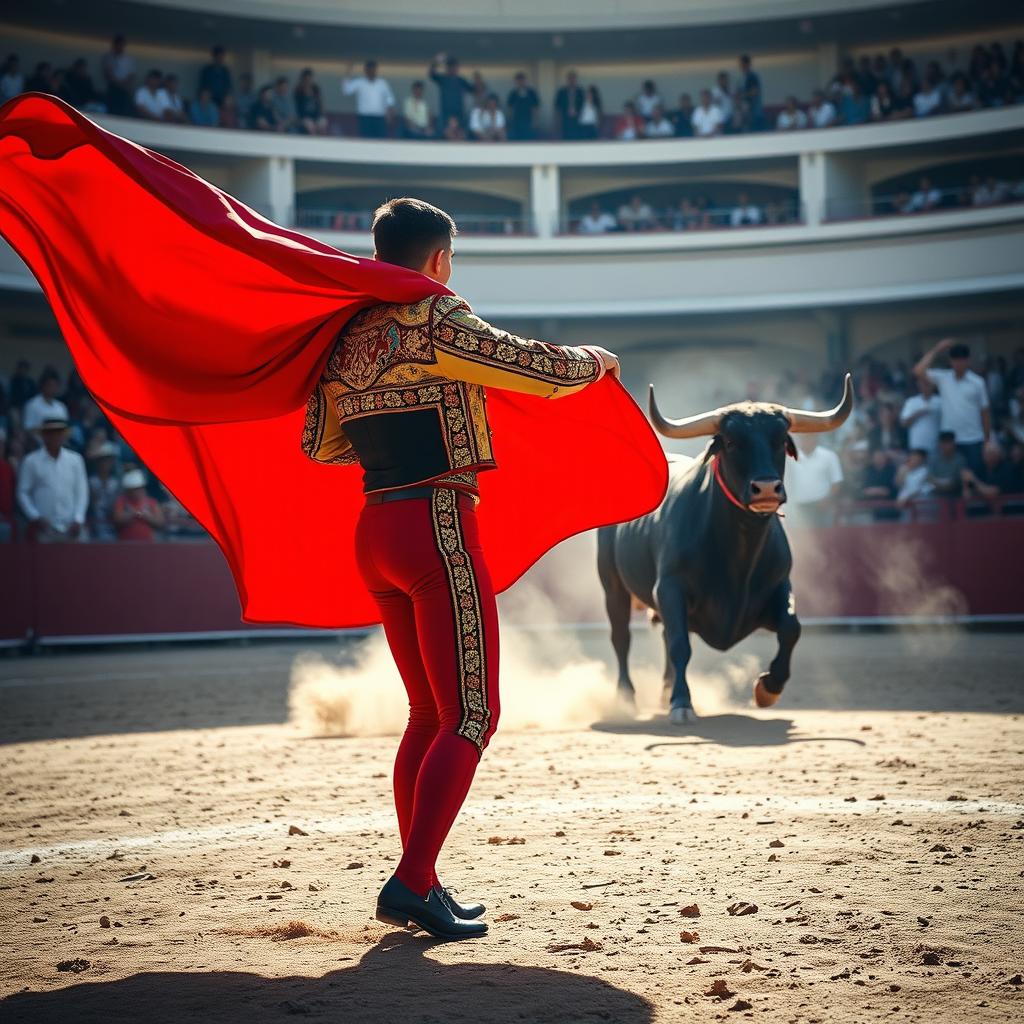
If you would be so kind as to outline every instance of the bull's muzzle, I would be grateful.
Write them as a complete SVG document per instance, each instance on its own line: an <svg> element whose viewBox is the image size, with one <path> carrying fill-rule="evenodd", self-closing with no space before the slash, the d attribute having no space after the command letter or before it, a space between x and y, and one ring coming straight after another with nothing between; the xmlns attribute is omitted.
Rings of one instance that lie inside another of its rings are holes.
<svg viewBox="0 0 1024 1024"><path fill-rule="evenodd" d="M747 504L753 511L764 512L774 511L787 500L782 480L776 477L764 477L751 480L748 489Z"/></svg>

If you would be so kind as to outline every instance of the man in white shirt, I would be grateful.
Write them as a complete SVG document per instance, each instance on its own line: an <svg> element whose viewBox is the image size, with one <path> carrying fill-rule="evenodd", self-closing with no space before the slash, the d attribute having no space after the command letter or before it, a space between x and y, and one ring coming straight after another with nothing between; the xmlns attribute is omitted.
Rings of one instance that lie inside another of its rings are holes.
<svg viewBox="0 0 1024 1024"><path fill-rule="evenodd" d="M827 525L833 521L835 504L843 478L843 473L838 455L833 451L818 444L817 434L812 433L798 434L799 457L788 465L785 485L789 505L796 519L810 525Z"/></svg>
<svg viewBox="0 0 1024 1024"><path fill-rule="evenodd" d="M134 96L135 112L137 116L148 119L161 121L165 119L165 115L171 108L171 100L162 85L163 76L159 70L154 69L147 73L144 84L137 89Z"/></svg>
<svg viewBox="0 0 1024 1024"><path fill-rule="evenodd" d="M406 99L403 106L403 133L407 138L416 139L425 139L433 136L433 127L431 114L424 94L425 86L423 81L416 81L412 83L410 95Z"/></svg>
<svg viewBox="0 0 1024 1024"><path fill-rule="evenodd" d="M791 96L787 98L785 107L778 115L776 122L776 130L799 130L807 128L808 124L807 115L799 108L795 97Z"/></svg>
<svg viewBox="0 0 1024 1024"><path fill-rule="evenodd" d="M479 141L506 141L506 122L504 112L500 109L497 95L492 93L487 96L483 106L477 105L472 109L470 119L470 131L473 138Z"/></svg>
<svg viewBox="0 0 1024 1024"><path fill-rule="evenodd" d="M650 119L645 126L644 132L646 137L651 138L658 138L673 137L675 134L675 127L672 121L668 119L660 105L655 107Z"/></svg>
<svg viewBox="0 0 1024 1024"><path fill-rule="evenodd" d="M655 220L653 210L639 195L634 195L629 202L620 206L618 213L618 223L625 231L641 231L652 230L655 226Z"/></svg>
<svg viewBox="0 0 1024 1024"><path fill-rule="evenodd" d="M22 424L25 431L37 432L47 418L68 419L68 410L65 404L57 399L60 388L60 377L56 370L49 368L44 371L40 380L40 392L25 403L22 414Z"/></svg>
<svg viewBox="0 0 1024 1024"><path fill-rule="evenodd" d="M738 197L737 205L732 210L730 214L730 226L735 227L750 225L758 225L762 223L763 217L761 209L750 202L749 195L745 192L741 192Z"/></svg>
<svg viewBox="0 0 1024 1024"><path fill-rule="evenodd" d="M712 100L721 112L723 124L727 124L731 121L734 110L734 102L727 72L723 71L718 74L716 84L711 90Z"/></svg>
<svg viewBox="0 0 1024 1024"><path fill-rule="evenodd" d="M642 85L642 89L635 99L636 110L643 119L648 120L654 115L655 109L663 106L653 80L647 80Z"/></svg>
<svg viewBox="0 0 1024 1024"><path fill-rule="evenodd" d="M343 95L355 95L360 136L370 138L386 138L388 122L393 115L395 105L395 98L389 83L378 75L378 63L374 59L365 63L363 76L352 77L350 65L342 85Z"/></svg>
<svg viewBox="0 0 1024 1024"><path fill-rule="evenodd" d="M725 122L720 108L713 104L710 91L705 89L700 92L700 105L694 110L691 121L695 137L708 137L721 134Z"/></svg>
<svg viewBox="0 0 1024 1024"><path fill-rule="evenodd" d="M598 202L593 202L589 211L580 221L579 228L580 233L591 235L602 234L616 230L618 226L617 222L611 214L603 210Z"/></svg>
<svg viewBox="0 0 1024 1024"><path fill-rule="evenodd" d="M84 460L81 455L63 446L68 433L68 420L63 418L49 418L43 422L41 432L43 447L23 457L19 470L17 486L17 502L30 525L29 537L40 542L88 539L84 527L89 498L89 490Z"/></svg>
<svg viewBox="0 0 1024 1024"><path fill-rule="evenodd" d="M126 38L122 35L118 35L113 38L110 51L102 57L101 68L107 91L107 106L110 113L129 116L135 113L132 98L137 66L134 58L126 52Z"/></svg>
<svg viewBox="0 0 1024 1024"><path fill-rule="evenodd" d="M813 94L809 109L810 123L814 128L825 128L834 125L837 121L837 112L834 104L827 100L822 90L815 90Z"/></svg>
<svg viewBox="0 0 1024 1024"><path fill-rule="evenodd" d="M912 194L903 211L908 213L929 211L938 208L941 202L941 191L934 187L928 177L921 177L918 189Z"/></svg>
<svg viewBox="0 0 1024 1024"><path fill-rule="evenodd" d="M930 81L922 86L921 90L914 95L913 101L915 116L924 117L942 112L944 101L943 92L938 82Z"/></svg>
<svg viewBox="0 0 1024 1024"><path fill-rule="evenodd" d="M955 436L957 450L962 454L971 470L979 475L984 472L982 457L983 446L991 434L991 416L986 385L980 376L969 369L970 351L967 345L948 338L942 340L920 359L913 369L917 379L927 378L936 386L941 402L941 431L951 431ZM937 354L948 351L951 369L932 369L931 364Z"/></svg>
<svg viewBox="0 0 1024 1024"><path fill-rule="evenodd" d="M927 376L919 380L919 393L906 399L900 414L901 425L908 430L908 450L923 450L926 454L926 461L933 453L937 443L941 419L942 402L932 381Z"/></svg>
<svg viewBox="0 0 1024 1024"><path fill-rule="evenodd" d="M897 472L896 483L898 488L897 503L904 508L913 502L927 497L932 494L934 489L931 483L928 462L928 453L923 449L912 447L905 462Z"/></svg>

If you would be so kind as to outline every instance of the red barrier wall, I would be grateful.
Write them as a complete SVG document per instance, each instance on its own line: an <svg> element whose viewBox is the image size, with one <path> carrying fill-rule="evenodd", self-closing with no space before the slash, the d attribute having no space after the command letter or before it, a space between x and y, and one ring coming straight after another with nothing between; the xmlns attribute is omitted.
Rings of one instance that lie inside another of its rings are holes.
<svg viewBox="0 0 1024 1024"><path fill-rule="evenodd" d="M980 520L956 519L933 523L877 523L791 531L794 555L793 579L799 615L804 619L966 615L975 616L1024 615L1024 519L994 517ZM238 598L224 558L213 543L0 544L0 640L167 634L266 629L240 622ZM557 598L559 586L546 586L544 562L531 574L541 589L550 589L558 611L575 620L604 621L603 604L589 546L582 545L585 564L575 564L587 599L571 608ZM549 570L556 575L566 569L555 561ZM587 582L593 576L593 601Z"/></svg>

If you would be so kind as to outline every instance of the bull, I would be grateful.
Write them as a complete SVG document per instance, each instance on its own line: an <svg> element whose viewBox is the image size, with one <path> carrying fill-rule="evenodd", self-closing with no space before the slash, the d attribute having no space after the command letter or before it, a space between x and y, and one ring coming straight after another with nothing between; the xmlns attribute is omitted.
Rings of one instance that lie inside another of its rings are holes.
<svg viewBox="0 0 1024 1024"><path fill-rule="evenodd" d="M664 685L670 692L670 721L685 725L694 713L686 673L691 654L690 632L716 650L725 651L761 627L777 633L778 654L754 683L754 701L759 708L775 704L789 678L791 657L801 631L790 581L792 555L778 513L787 498L783 481L786 455L798 458L793 433L834 431L849 417L853 404L850 374L846 374L841 402L829 412L806 412L768 403L742 402L681 420L666 419L659 411L651 384L649 399L651 421L659 433L671 439L711 437L701 458L670 460L669 486L660 507L640 518L598 530L598 565L618 668L619 695L632 705L636 696L629 672L630 621L633 599L648 607L663 624L665 651Z"/></svg>

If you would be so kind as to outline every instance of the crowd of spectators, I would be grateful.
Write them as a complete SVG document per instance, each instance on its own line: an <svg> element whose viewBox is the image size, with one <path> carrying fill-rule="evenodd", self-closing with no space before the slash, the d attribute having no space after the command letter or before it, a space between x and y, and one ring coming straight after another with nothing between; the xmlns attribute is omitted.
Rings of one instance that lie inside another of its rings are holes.
<svg viewBox="0 0 1024 1024"><path fill-rule="evenodd" d="M787 465L788 514L794 523L821 524L906 518L935 518L945 500L964 499L966 515L991 514L995 503L1006 514L1024 514L1024 347L1010 358L994 357L973 364L969 345L946 338L909 366L903 362L886 362L866 356L853 373L856 398L854 415L834 435L797 435L799 458ZM837 397L841 376L838 370L827 370L817 382L798 374L784 376L771 385L771 394L756 395L799 407L820 408Z"/></svg>
<svg viewBox="0 0 1024 1024"><path fill-rule="evenodd" d="M145 467L89 395L76 371L63 380L53 367L46 367L36 377L28 360L20 359L6 381L0 379L0 542L22 539L37 542L61 541L186 539L206 536L205 531Z"/></svg>
<svg viewBox="0 0 1024 1024"><path fill-rule="evenodd" d="M1015 104L1024 100L1024 42L1016 41L1010 57L999 42L973 48L968 67L948 72L935 60L922 69L897 46L887 55L847 57L831 81L805 102L791 95L777 111L765 107L761 79L749 55L740 55L735 76L724 70L694 97L688 92L667 101L654 80L647 79L616 116L605 111L599 85L582 83L576 71L569 71L552 99L555 137L571 141L612 137L622 141L675 137L704 137L770 130L812 129L927 116ZM313 68L305 68L294 83L284 74L257 86L251 74L240 73L236 82L223 45L213 47L209 62L201 68L189 99L183 94L178 76L153 68L141 73L123 35L117 35L101 59L98 83L83 56L64 69L42 61L27 75L14 53L0 67L0 102L27 90L56 94L78 109L196 125L318 135L342 132L330 119ZM476 71L466 78L456 57L440 52L400 101L375 60L367 60L357 75L350 64L341 84L341 97L353 105L357 132L361 137L495 141L539 139L541 98L524 71L517 72L507 93ZM437 94L434 106L428 97L428 81Z"/></svg>

